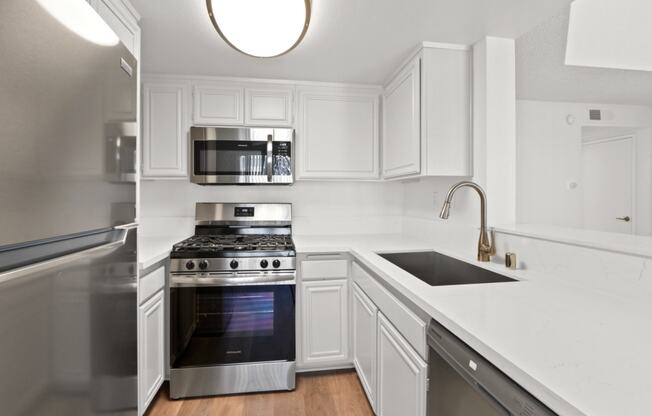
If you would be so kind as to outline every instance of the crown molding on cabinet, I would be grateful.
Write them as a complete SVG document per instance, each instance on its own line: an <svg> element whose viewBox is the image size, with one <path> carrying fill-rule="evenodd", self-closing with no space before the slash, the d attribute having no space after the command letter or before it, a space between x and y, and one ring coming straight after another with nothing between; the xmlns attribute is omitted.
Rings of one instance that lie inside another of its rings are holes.
<svg viewBox="0 0 652 416"><path fill-rule="evenodd" d="M300 87L298 86L333 88L340 88L347 89L351 88L368 90L369 92L373 91L382 92L383 86L375 84L363 84L311 81L297 80L275 79L236 77L195 75L183 75L163 73L143 73L143 78L144 82L153 82L151 81L163 82L167 81L172 82L177 82L181 81L195 83L214 82L224 84L230 83L235 85L250 84L255 84L272 86L274 85L291 86Z"/></svg>
<svg viewBox="0 0 652 416"><path fill-rule="evenodd" d="M406 67L411 64L414 59L421 55L423 50L431 48L434 49L444 49L462 51L472 51L472 46L468 45L448 43L441 43L437 42L423 41L411 50L401 62L390 74L382 84L385 86L391 83L393 79L397 77L404 69Z"/></svg>

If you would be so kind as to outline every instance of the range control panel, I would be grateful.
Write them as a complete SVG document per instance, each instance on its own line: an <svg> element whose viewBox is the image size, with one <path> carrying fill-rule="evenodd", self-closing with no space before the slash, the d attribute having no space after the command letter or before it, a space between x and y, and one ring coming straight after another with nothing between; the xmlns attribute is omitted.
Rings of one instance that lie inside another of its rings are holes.
<svg viewBox="0 0 652 416"><path fill-rule="evenodd" d="M245 207L239 206L234 208L234 216L237 217L251 217L255 216L255 208L253 207Z"/></svg>

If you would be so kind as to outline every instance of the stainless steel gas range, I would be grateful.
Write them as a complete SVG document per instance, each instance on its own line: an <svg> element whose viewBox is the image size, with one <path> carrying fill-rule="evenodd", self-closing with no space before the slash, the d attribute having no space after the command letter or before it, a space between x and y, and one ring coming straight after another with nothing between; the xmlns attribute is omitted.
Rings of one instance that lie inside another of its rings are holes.
<svg viewBox="0 0 652 416"><path fill-rule="evenodd" d="M296 255L291 233L291 204L231 204L197 203L195 235L175 245L171 253L170 286L170 396L174 398L278 390L292 390L295 386L295 317Z"/></svg>

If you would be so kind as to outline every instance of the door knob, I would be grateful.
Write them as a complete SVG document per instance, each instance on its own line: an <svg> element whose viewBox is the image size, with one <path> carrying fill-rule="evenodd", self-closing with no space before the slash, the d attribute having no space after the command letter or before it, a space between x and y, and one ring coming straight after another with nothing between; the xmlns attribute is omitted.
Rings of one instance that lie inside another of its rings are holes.
<svg viewBox="0 0 652 416"><path fill-rule="evenodd" d="M626 222L630 222L631 220L632 219L628 216L624 216L626 217L619 217L615 219L620 220Z"/></svg>

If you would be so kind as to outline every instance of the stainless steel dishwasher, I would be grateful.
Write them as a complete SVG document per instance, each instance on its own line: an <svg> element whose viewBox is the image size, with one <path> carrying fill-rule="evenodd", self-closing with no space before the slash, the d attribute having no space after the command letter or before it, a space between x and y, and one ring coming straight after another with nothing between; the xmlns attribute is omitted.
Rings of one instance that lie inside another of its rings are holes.
<svg viewBox="0 0 652 416"><path fill-rule="evenodd" d="M430 384L428 393L427 416L492 416L496 415L535 416L547 416L556 415L530 394L433 319L430 324L428 332L429 356L429 374Z"/></svg>

